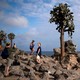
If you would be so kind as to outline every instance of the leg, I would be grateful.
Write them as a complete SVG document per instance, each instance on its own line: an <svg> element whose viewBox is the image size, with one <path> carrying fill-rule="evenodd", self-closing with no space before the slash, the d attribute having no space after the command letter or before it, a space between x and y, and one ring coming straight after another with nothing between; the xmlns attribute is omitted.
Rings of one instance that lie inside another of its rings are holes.
<svg viewBox="0 0 80 80"><path fill-rule="evenodd" d="M5 66L5 70L4 75L7 76L9 75L9 66Z"/></svg>
<svg viewBox="0 0 80 80"><path fill-rule="evenodd" d="M5 66L5 70L4 75L7 76L9 75L9 69L11 65L13 62L13 60L11 59L7 59L7 65Z"/></svg>
<svg viewBox="0 0 80 80"><path fill-rule="evenodd" d="M30 54L34 54L34 47L33 49L32 47L31 52Z"/></svg>

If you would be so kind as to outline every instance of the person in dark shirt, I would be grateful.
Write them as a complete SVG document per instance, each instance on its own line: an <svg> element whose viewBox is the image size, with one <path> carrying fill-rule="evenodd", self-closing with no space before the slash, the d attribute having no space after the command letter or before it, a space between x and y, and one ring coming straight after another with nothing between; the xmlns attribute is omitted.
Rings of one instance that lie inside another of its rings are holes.
<svg viewBox="0 0 80 80"><path fill-rule="evenodd" d="M41 51L41 43L39 41L37 51L36 50L36 55L39 55L41 59L42 52Z"/></svg>
<svg viewBox="0 0 80 80"><path fill-rule="evenodd" d="M3 51L2 52L1 56L2 58L7 60L7 64L6 63L5 68L4 75L7 76L8 75L8 71L9 69L8 64L7 66L8 62L8 58L10 53L9 52L10 46L11 48L10 43L6 43L6 45Z"/></svg>
<svg viewBox="0 0 80 80"><path fill-rule="evenodd" d="M11 44L10 43L6 43L6 46L3 51L1 57L2 55L2 58L7 60L7 62L5 66L4 76L8 76L9 75L9 71L10 67L14 60L13 59L13 58L15 54L13 52L12 54Z"/></svg>
<svg viewBox="0 0 80 80"><path fill-rule="evenodd" d="M30 42L30 47L31 53L29 54L33 54L34 52L34 42L36 41L32 40L31 44Z"/></svg>
<svg viewBox="0 0 80 80"><path fill-rule="evenodd" d="M7 59L9 56L9 55L10 43L7 43L6 46L2 52L1 56L3 59Z"/></svg>

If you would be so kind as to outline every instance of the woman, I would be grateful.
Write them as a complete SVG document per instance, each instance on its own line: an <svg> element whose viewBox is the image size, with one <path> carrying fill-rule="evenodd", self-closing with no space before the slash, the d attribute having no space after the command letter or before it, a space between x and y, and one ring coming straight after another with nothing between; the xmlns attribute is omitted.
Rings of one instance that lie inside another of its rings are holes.
<svg viewBox="0 0 80 80"><path fill-rule="evenodd" d="M29 54L33 54L34 52L34 42L36 41L32 40L31 44L30 42L30 47L31 53Z"/></svg>

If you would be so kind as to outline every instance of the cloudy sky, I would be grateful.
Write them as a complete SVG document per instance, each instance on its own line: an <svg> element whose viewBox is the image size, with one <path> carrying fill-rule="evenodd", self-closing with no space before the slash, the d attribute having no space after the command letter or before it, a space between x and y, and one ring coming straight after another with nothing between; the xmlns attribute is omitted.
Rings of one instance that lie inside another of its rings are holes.
<svg viewBox="0 0 80 80"><path fill-rule="evenodd" d="M15 44L16 42L17 47L24 50L29 51L29 45L32 40L35 40L35 51L37 47L37 43L40 42L42 43L42 50L45 51L51 51L54 49L52 48L58 47L60 46L59 39L59 35L60 35L56 30L56 26L53 22L52 24L49 23L50 15L50 11L54 6L59 4L60 3L66 3L70 5L70 9L74 14L75 34L74 32L73 37L72 41L73 40L76 45L77 43L77 50L80 50L80 36L79 38L80 32L80 28L79 30L80 22L80 1L78 0L0 0L0 30L4 30L7 33L13 32L16 36L16 38L14 40ZM66 40L70 39L67 34L66 32L65 34L65 40Z"/></svg>

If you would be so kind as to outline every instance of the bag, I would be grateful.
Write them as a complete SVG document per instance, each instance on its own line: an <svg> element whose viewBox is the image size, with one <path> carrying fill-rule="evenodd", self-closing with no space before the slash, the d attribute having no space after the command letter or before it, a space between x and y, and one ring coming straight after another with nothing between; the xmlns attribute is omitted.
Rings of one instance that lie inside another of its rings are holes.
<svg viewBox="0 0 80 80"><path fill-rule="evenodd" d="M36 59L38 59L39 61L40 57L39 54L38 56L37 54Z"/></svg>
<svg viewBox="0 0 80 80"><path fill-rule="evenodd" d="M8 49L6 48L2 51L1 56L3 59L7 59L9 56Z"/></svg>
<svg viewBox="0 0 80 80"><path fill-rule="evenodd" d="M38 54L36 57L36 62L39 63L40 63L40 56Z"/></svg>

